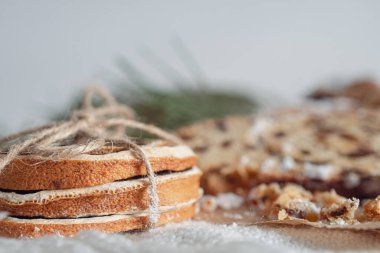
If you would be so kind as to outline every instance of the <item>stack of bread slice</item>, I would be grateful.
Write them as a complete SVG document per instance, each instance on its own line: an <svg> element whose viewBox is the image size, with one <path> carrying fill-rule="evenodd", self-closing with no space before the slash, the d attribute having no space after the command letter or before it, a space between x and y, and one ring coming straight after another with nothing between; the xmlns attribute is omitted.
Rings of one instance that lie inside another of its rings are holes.
<svg viewBox="0 0 380 253"><path fill-rule="evenodd" d="M149 182L144 164L131 150L106 145L102 150L88 154L82 154L66 160L53 160L33 158L26 153L7 165L0 174L0 212L6 213L5 217L0 220L0 235L11 237L36 237L51 234L67 236L73 235L83 230L98 230L106 232L120 232L147 228L149 221L149 195L148 190ZM159 216L157 225L181 221L193 217L196 211L196 202L201 194L199 183L201 172L196 166L196 157L190 148L180 145L169 146L163 142L140 145L152 166L156 175L157 191L159 199Z"/></svg>

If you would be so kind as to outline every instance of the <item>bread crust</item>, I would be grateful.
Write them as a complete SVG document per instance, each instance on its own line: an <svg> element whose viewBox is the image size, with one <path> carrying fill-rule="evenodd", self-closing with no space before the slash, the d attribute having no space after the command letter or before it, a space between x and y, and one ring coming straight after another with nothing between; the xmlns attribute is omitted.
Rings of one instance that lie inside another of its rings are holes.
<svg viewBox="0 0 380 253"><path fill-rule="evenodd" d="M143 162L130 151L120 151L122 152L108 154L82 155L73 159L56 161L35 159L28 156L24 156L19 159L13 161L7 165L0 175L0 189L15 190L43 190L66 189L95 186L104 184L133 177L146 175L146 170ZM181 171L192 167L196 164L197 158L193 152L187 146L175 146L171 147L165 146L157 147L148 146L142 147L153 167L155 172L166 171Z"/></svg>
<svg viewBox="0 0 380 253"><path fill-rule="evenodd" d="M0 196L0 210L7 212L10 216L34 217L57 218L70 218L90 216L95 216L119 213L129 213L149 209L149 200L148 189L149 181L145 178L142 179L126 180L127 186L123 186L123 182L118 182L107 185L100 190L96 187L80 189L83 193L76 192L71 193L70 190L58 191L48 191L52 195L44 194L51 197L40 199L26 199L22 201L15 199L11 200ZM169 206L195 199L200 198L199 181L201 173L198 169L193 169L189 171L175 173L157 177L157 189L160 201L160 206ZM60 191L60 195L53 194ZM31 194L34 196L40 196L42 195ZM26 195L18 195L22 198ZM119 186L115 188L115 184ZM15 194L7 194L12 196Z"/></svg>
<svg viewBox="0 0 380 253"><path fill-rule="evenodd" d="M147 215L142 216L127 216L124 218L106 222L91 222L87 223L76 222L72 224L68 223L67 224L55 223L53 219L50 223L38 224L38 219L33 223L20 221L16 222L12 220L0 220L0 236L22 238L32 238L50 235L72 236L84 230L96 230L108 233L126 232L127 231L144 229L148 226L149 220ZM165 211L160 214L157 225L160 226L168 223L177 222L192 218L195 214L196 210L196 204L190 205L174 210ZM83 218L84 222L87 218ZM82 220L82 219L75 219L78 220Z"/></svg>

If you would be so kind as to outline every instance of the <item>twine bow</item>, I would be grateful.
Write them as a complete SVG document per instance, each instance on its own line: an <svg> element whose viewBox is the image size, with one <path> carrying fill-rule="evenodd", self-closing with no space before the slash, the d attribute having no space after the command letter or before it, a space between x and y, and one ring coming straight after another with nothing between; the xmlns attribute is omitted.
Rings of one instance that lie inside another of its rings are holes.
<svg viewBox="0 0 380 253"><path fill-rule="evenodd" d="M128 148L134 152L143 162L145 166L149 183L148 189L149 199L149 226L154 227L157 222L159 215L158 209L159 203L155 173L143 149L125 134L127 129L138 129L154 135L170 142L177 144L181 143L179 139L157 127L134 120L134 111L130 108L117 102L113 96L105 90L97 86L90 86L85 92L82 104L82 109L73 112L67 121L49 123L49 124L23 131L4 137L0 139L0 151L4 156L0 158L0 173L2 173L8 164L21 155L26 154L30 155L36 158L54 160L61 160L75 157L76 155L89 153L103 148L106 143L117 143L118 146ZM94 95L97 95L104 100L104 104L98 107L94 107L93 102Z"/></svg>

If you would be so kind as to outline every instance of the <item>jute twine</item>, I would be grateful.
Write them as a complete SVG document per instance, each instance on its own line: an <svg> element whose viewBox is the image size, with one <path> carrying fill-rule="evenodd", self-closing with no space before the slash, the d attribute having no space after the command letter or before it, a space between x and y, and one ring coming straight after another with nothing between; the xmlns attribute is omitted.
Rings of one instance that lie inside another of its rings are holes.
<svg viewBox="0 0 380 253"><path fill-rule="evenodd" d="M38 159L55 160L62 160L71 158L81 154L85 154L99 150L104 147L107 143L117 143L117 147L124 147L133 151L143 162L145 166L149 183L148 189L149 199L149 226L154 227L157 222L159 215L158 209L159 203L159 198L157 192L156 177L151 164L142 148L125 134L127 129L138 129L154 135L164 140L177 144L181 143L179 139L157 127L140 122L134 119L134 111L130 108L117 102L113 96L105 90L97 86L90 86L85 92L81 109L73 112L67 121L49 123L49 124L19 132L0 139L0 151L3 155L0 160L0 173L2 173L7 165L12 161L19 158L20 155L28 155ZM93 100L95 96L99 96L104 102L102 106L94 107Z"/></svg>

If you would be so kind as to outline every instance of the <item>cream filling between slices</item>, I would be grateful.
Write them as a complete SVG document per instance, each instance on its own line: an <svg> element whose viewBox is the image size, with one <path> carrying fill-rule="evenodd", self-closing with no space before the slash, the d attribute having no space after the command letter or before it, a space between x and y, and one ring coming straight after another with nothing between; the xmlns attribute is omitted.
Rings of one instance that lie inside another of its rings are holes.
<svg viewBox="0 0 380 253"><path fill-rule="evenodd" d="M148 209L142 210L135 207L134 207L129 211L125 212L111 213L107 212L99 213L83 213L76 216L73 218L82 218L100 216L106 216L110 215L119 214L131 215L143 212L148 212ZM198 198L189 200L189 201L193 201L195 202L199 200L203 195L203 189L201 188L200 187L198 191L199 193ZM161 206L164 207L169 207L169 205L168 206ZM171 206L175 207L174 205L170 205ZM54 219L56 218L51 218Z"/></svg>
<svg viewBox="0 0 380 253"><path fill-rule="evenodd" d="M37 224L42 224L46 225L51 224L51 225L58 224L70 225L75 224L101 223L111 222L119 220L127 219L135 217L140 217L149 216L149 209L143 211L134 213L127 213L123 214L123 213L106 216L93 217L85 218L60 219L29 219L9 217L2 220L17 223L29 223L39 225ZM163 206L159 207L159 213L170 212L168 211L178 210L182 208L188 207L194 204L198 201L198 198L186 202L182 202L172 206Z"/></svg>
<svg viewBox="0 0 380 253"><path fill-rule="evenodd" d="M184 145L170 146L158 146L146 145L141 147L148 158L165 158L169 157L174 158L179 158L194 157L195 155L193 151L188 147ZM81 154L67 160L82 160L86 161L121 160L137 160L136 155L130 150L121 151L112 153L96 155L85 154ZM19 157L21 159L28 158L27 154ZM6 155L0 155L0 158L2 158Z"/></svg>
<svg viewBox="0 0 380 253"><path fill-rule="evenodd" d="M143 146L142 148L144 152L148 158L152 157L159 158L171 157L178 158L184 158L188 157L195 156L194 152L188 147L183 145L177 146L163 146L159 147ZM136 159L136 155L130 150L125 150L127 151L122 151L118 152L99 155L93 155L83 154L75 157L71 160L87 160L91 161L102 160L127 160Z"/></svg>
<svg viewBox="0 0 380 253"><path fill-rule="evenodd" d="M54 200L62 198L74 198L82 196L89 195L96 193L101 193L124 192L128 190L133 189L140 188L149 184L149 181L147 177L142 178L120 181L105 184L96 186L80 188L71 189L55 190L46 190L28 194L20 194L13 192L0 192L0 199L4 200L11 203L22 204L28 202L38 203L54 199ZM194 167L189 170L176 172L164 175L157 175L156 180L157 184L161 184L171 180L180 179L196 175L201 173L200 168Z"/></svg>

